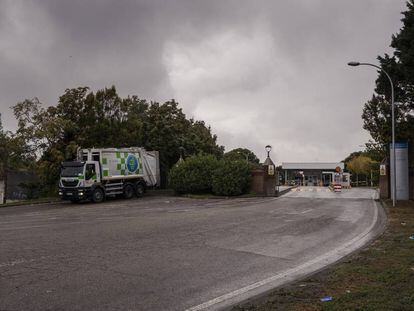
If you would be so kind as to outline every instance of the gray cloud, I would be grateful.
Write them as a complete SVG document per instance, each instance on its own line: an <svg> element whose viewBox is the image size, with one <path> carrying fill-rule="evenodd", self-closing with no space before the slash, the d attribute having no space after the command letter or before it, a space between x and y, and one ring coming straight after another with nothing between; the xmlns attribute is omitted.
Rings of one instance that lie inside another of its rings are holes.
<svg viewBox="0 0 414 311"><path fill-rule="evenodd" d="M122 95L134 94L151 100L162 101L173 98L179 101L187 114L206 121L228 149L240 146L250 148L263 157L263 146L269 143L274 146L274 156L277 161L340 160L368 139L367 133L362 130L362 105L370 96L374 87L375 71L363 68L353 69L346 67L346 61L353 59L375 62L376 56L390 51L388 47L392 35L401 27L400 14L405 8L405 1L372 0L358 1L321 0L271 1L111 1L58 1L54 0L20 1L5 0L0 3L0 106L5 126L12 129L15 125L8 107L25 98L38 97L47 105L54 104L65 88L87 85L95 89L115 84Z"/></svg>

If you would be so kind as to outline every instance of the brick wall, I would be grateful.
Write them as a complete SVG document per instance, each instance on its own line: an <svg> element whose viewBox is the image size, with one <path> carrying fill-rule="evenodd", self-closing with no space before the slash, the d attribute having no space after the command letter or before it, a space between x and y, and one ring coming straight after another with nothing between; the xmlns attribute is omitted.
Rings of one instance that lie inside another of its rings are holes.
<svg viewBox="0 0 414 311"><path fill-rule="evenodd" d="M256 170L252 170L252 180L250 190L250 192L259 195L263 195L264 193L264 170L262 169L254 169Z"/></svg>

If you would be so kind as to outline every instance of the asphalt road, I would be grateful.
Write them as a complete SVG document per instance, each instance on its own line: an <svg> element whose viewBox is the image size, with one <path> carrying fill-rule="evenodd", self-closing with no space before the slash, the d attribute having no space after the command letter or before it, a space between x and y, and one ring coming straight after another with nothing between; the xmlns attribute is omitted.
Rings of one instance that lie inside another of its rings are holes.
<svg viewBox="0 0 414 311"><path fill-rule="evenodd" d="M7 208L0 208L0 310L192 310L217 309L259 293L321 268L363 244L377 228L378 208L372 199L373 191L350 190L339 195L322 191L315 187L315 191L295 191L279 198L265 198L197 200L171 197L108 201L102 204L56 204Z"/></svg>

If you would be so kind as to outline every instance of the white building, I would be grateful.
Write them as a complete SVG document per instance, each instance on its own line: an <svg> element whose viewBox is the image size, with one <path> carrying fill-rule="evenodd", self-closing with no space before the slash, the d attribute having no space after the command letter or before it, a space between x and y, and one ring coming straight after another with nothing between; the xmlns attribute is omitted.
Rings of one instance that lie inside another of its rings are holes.
<svg viewBox="0 0 414 311"><path fill-rule="evenodd" d="M350 173L343 173L344 167L344 162L306 162L302 163L296 162L282 162L282 168L284 176L284 180L285 184L290 184L294 183L298 185L309 186L327 186L334 182L339 183L346 187L349 186L350 177Z"/></svg>

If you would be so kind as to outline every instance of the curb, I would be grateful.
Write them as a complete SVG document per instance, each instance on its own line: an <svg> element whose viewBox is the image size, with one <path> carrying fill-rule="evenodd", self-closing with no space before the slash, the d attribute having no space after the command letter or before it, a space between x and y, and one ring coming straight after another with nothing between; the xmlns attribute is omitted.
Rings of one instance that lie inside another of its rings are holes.
<svg viewBox="0 0 414 311"><path fill-rule="evenodd" d="M293 186L289 188L278 192L276 193L276 197L279 197L289 192L293 189L297 188L299 186Z"/></svg>
<svg viewBox="0 0 414 311"><path fill-rule="evenodd" d="M53 199L53 200L35 201L22 201L9 203L3 204L0 205L0 208L12 207L23 206L29 206L43 204L48 204L59 203L63 201L60 199Z"/></svg>

